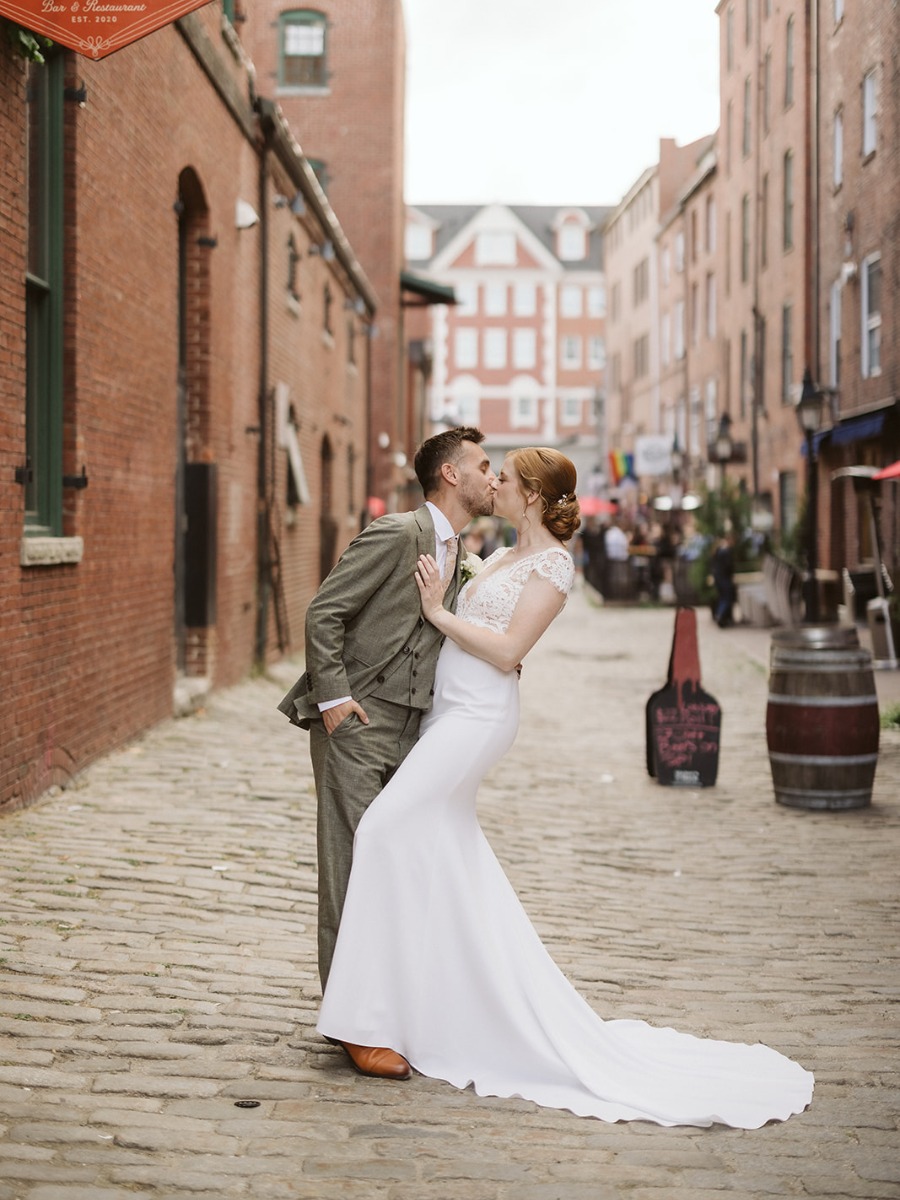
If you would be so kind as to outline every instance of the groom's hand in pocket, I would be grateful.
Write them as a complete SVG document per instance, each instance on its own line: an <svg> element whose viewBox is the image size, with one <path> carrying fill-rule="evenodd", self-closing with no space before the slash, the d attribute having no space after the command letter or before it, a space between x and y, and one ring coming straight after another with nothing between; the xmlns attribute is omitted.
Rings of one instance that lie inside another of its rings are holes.
<svg viewBox="0 0 900 1200"><path fill-rule="evenodd" d="M351 699L324 711L322 715L326 732L330 736L341 723L353 713L357 714L364 725L368 725L369 721L368 717L361 705L356 700Z"/></svg>

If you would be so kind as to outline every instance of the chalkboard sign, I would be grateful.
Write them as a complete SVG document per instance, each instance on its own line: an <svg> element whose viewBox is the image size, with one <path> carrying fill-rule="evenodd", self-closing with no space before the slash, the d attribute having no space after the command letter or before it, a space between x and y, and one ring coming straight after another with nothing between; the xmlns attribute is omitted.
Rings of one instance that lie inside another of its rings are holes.
<svg viewBox="0 0 900 1200"><path fill-rule="evenodd" d="M665 786L699 787L714 786L717 776L721 710L715 699L701 688L695 612L687 607L676 610L675 628L667 684L650 696L646 709L647 755L648 773Z"/></svg>

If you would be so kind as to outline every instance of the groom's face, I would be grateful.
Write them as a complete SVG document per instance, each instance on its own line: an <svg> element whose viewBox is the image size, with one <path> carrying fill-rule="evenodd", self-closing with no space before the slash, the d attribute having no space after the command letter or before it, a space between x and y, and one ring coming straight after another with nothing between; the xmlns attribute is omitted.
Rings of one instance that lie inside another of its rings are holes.
<svg viewBox="0 0 900 1200"><path fill-rule="evenodd" d="M497 480L491 468L487 455L480 445L467 441L462 444L461 452L456 464L458 476L458 498L465 511L472 517L493 514Z"/></svg>

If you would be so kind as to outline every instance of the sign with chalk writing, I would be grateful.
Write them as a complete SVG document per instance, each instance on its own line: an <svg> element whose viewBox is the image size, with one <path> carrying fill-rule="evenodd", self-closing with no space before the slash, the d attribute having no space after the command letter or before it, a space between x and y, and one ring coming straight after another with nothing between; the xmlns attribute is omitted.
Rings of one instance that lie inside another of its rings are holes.
<svg viewBox="0 0 900 1200"><path fill-rule="evenodd" d="M677 609L675 630L667 684L649 697L646 710L647 760L648 773L665 786L704 787L714 785L717 777L721 712L717 701L700 687L700 671L696 632L696 616L693 609Z"/></svg>
<svg viewBox="0 0 900 1200"><path fill-rule="evenodd" d="M87 57L99 59L151 33L191 11L208 4L211 0L0 0L0 14L31 31L42 35Z"/></svg>

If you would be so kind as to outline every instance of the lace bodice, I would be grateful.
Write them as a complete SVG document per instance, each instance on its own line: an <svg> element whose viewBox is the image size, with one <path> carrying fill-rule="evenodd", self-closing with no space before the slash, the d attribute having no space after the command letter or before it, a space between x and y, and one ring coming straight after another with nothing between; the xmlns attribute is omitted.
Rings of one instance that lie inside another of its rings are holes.
<svg viewBox="0 0 900 1200"><path fill-rule="evenodd" d="M504 633L508 627L526 583L533 573L547 580L566 597L572 586L575 572L572 556L561 546L547 548L506 565L497 565L498 561L510 553L509 548L501 547L487 558L481 571L465 584L460 594L457 609L457 616L469 623Z"/></svg>

